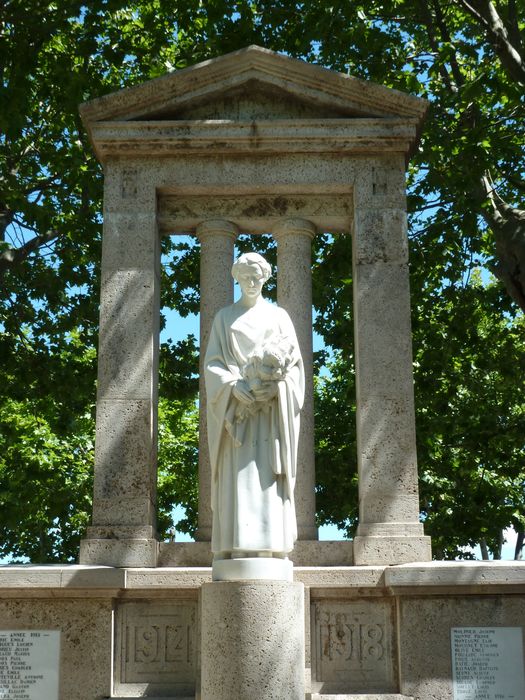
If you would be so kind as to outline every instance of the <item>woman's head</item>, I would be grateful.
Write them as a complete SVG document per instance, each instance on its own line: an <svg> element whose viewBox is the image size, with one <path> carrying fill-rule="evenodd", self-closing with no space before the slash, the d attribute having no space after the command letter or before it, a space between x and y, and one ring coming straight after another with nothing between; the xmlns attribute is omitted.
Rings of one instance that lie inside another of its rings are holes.
<svg viewBox="0 0 525 700"><path fill-rule="evenodd" d="M239 256L233 265L231 273L235 280L239 282L240 275L244 273L257 271L262 278L263 282L267 281L271 275L271 266L260 254L253 252L249 253L245 253Z"/></svg>

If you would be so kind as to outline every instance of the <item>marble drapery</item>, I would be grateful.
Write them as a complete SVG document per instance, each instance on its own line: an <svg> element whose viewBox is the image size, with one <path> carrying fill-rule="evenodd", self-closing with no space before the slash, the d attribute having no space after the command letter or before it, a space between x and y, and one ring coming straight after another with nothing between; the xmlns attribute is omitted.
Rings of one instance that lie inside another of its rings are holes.
<svg viewBox="0 0 525 700"><path fill-rule="evenodd" d="M297 534L293 494L296 475L299 416L304 398L304 375L303 364L293 325L286 311L262 299L255 306L248 308L238 302L221 310L215 317L205 358L209 442L212 477L212 550L216 557L257 554L284 556L293 549ZM234 395L233 389L238 380L259 381L259 377L249 376L255 354L263 365L265 348L274 358L280 355L280 363L264 370L262 381L277 381L277 393L270 401L256 401L246 408ZM277 371L279 378L273 378L268 374L272 369Z"/></svg>

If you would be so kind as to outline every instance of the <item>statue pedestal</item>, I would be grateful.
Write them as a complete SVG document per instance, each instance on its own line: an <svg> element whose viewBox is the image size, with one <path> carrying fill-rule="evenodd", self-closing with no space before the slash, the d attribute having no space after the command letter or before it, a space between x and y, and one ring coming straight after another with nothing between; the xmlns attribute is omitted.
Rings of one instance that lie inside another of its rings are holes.
<svg viewBox="0 0 525 700"><path fill-rule="evenodd" d="M212 581L255 581L262 580L285 581L293 582L293 563L288 559L268 557L252 557L248 558L214 560L212 567Z"/></svg>
<svg viewBox="0 0 525 700"><path fill-rule="evenodd" d="M203 584L201 590L201 700L283 700L305 700L305 685L304 584L284 581L224 581Z"/></svg>

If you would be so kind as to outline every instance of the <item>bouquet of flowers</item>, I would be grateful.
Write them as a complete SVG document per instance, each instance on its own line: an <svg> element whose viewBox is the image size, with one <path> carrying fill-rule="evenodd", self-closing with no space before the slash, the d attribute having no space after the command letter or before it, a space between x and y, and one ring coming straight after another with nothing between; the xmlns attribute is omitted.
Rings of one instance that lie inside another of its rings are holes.
<svg viewBox="0 0 525 700"><path fill-rule="evenodd" d="M292 345L285 337L274 337L258 348L250 355L242 370L242 377L255 397L255 401L249 405L239 405L236 415L237 420L243 420L248 415L260 410L269 410L269 402L265 400L257 400L257 394L258 390L269 387L272 383L276 383L285 378L288 368L292 361Z"/></svg>

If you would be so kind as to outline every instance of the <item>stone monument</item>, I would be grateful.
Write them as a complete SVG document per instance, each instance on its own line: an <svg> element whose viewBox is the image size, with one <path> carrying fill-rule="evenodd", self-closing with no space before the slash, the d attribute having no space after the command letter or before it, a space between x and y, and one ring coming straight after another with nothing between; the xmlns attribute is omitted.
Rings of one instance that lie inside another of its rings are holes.
<svg viewBox="0 0 525 700"><path fill-rule="evenodd" d="M428 104L411 96L253 46L82 104L81 116L104 172L104 209L93 519L81 547L79 566L0 567L0 697L51 700L101 700L105 698L231 699L464 700L523 698L523 621L525 617L525 562L434 562L419 516L412 368L405 178L406 163L416 147ZM315 524L315 465L313 443L311 244L318 231L344 237L352 251L360 526L353 542L318 542ZM161 236L194 234L200 242L201 342L198 542L184 544L158 542L155 526L160 257ZM234 247L238 233L251 234L272 233L277 245L277 308L271 311L287 334L289 316L297 337L266 365L263 344L248 363L232 365L253 396L238 386L239 408L230 414L230 443L218 445L206 412L217 398L213 376L217 328L212 331L213 320L221 309L232 309ZM214 470L241 433L278 415L271 407L255 418L250 411L259 403L297 401L289 416L289 440L280 444L272 466L284 473L272 482L279 494L268 506L279 522L278 532L251 544L234 538L235 512L215 529L216 504L231 497L228 484L215 481ZM264 382L289 365L291 374L273 398ZM294 448L297 408L302 400L296 461L276 458ZM289 553L293 539L293 491L298 539Z"/></svg>

